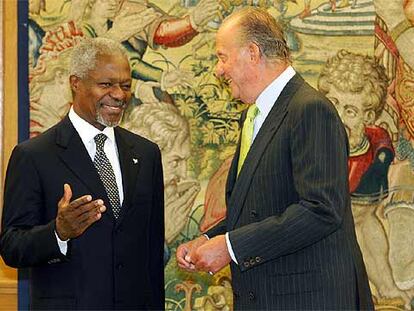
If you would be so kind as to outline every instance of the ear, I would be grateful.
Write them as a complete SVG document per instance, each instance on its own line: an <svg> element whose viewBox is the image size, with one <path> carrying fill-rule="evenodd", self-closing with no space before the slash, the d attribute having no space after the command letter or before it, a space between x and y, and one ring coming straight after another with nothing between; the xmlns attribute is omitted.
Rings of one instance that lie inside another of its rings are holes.
<svg viewBox="0 0 414 311"><path fill-rule="evenodd" d="M375 120L375 114L374 110L370 109L370 110L365 111L364 116L364 124L366 125L370 125L374 124Z"/></svg>
<svg viewBox="0 0 414 311"><path fill-rule="evenodd" d="M79 77L72 75L69 77L69 81L71 88L72 92L74 92L76 93L79 88L79 83L80 85L81 79Z"/></svg>
<svg viewBox="0 0 414 311"><path fill-rule="evenodd" d="M250 57L250 60L256 63L259 62L259 61L261 57L261 52L259 46L255 43L251 42L253 43L249 43L248 48L249 53Z"/></svg>

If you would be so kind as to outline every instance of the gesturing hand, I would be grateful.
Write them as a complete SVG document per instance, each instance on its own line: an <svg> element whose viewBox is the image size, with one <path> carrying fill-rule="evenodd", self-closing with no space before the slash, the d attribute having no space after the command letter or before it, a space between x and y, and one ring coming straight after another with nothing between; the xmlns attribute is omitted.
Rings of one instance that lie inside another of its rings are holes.
<svg viewBox="0 0 414 311"><path fill-rule="evenodd" d="M72 191L69 184L64 184L64 193L58 204L58 211L56 219L56 231L60 239L64 241L73 238L77 237L83 233L88 227L101 218L102 214L106 209L102 200L100 199L92 201L91 195L85 195L72 201L70 201L72 197Z"/></svg>

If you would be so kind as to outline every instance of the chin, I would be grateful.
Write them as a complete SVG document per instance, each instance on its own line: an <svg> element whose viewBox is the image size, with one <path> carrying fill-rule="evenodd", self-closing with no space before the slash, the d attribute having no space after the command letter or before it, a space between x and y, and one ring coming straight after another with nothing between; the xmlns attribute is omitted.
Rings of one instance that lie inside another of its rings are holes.
<svg viewBox="0 0 414 311"><path fill-rule="evenodd" d="M96 121L102 125L106 127L114 127L118 126L121 122L122 117L122 113L121 115L116 117L107 117L100 115L97 116Z"/></svg>

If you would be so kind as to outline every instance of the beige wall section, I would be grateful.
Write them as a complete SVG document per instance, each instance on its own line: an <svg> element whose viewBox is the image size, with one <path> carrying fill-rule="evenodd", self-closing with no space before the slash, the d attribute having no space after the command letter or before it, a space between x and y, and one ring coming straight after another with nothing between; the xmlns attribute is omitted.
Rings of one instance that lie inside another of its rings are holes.
<svg viewBox="0 0 414 311"><path fill-rule="evenodd" d="M17 140L17 65L17 0L0 1L1 23L1 28L2 40L1 45L2 57L0 66L2 77L2 82L0 86L1 94L0 105L1 119L1 128L0 132L1 142L0 146L1 154L1 160L0 167L1 177L0 184L1 188L0 195L0 200L2 203L2 195L3 183L8 160L10 156L11 151ZM17 310L17 274L16 270L5 266L4 262L0 258L0 310ZM0 203L0 212L2 205Z"/></svg>

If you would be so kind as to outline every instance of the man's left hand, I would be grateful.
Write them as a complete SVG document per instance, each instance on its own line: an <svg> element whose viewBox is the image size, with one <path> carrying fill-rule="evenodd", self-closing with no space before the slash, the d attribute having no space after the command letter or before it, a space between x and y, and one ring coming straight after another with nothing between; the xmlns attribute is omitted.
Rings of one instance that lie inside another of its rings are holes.
<svg viewBox="0 0 414 311"><path fill-rule="evenodd" d="M196 270L208 272L215 273L217 272L230 263L231 259L230 255L228 251L227 246L225 239L225 235L219 235L207 241L202 245L196 249L192 257L191 256L191 261L195 266Z"/></svg>

